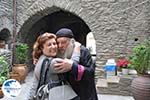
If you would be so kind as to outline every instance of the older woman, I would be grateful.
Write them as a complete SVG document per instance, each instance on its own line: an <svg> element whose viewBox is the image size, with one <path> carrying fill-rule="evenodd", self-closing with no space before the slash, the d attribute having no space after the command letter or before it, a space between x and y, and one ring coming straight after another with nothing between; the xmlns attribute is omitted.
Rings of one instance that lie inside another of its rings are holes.
<svg viewBox="0 0 150 100"><path fill-rule="evenodd" d="M56 58L57 53L57 49L56 36L54 34L50 33L45 33L41 35L37 38L37 39L33 47L33 53L34 63L36 63L35 69L34 70L34 74L35 76L32 91L31 91L32 93L30 94L35 94L35 90L36 92L42 85L49 84L49 82L55 82L55 83L60 81L60 77L61 75L57 73L53 67L53 64L59 62L60 62L64 59ZM79 99L75 92L74 92L71 87L70 90L67 90L65 91L66 93L69 92L69 95L63 95L62 96L64 97L61 97L61 93L58 95L56 94L52 96L46 97L53 100L79 100ZM79 59L79 53L81 53L77 51L79 51L79 46L74 49L75 50L70 49L68 54L69 54L70 58L72 54L72 60L78 61ZM49 67L48 73L43 73L45 74L44 77L41 78L41 74L42 70L44 70L43 66L45 67ZM43 64L46 58L47 59L48 59L50 63L50 65ZM38 59L37 62L35 62L35 59ZM73 46L72 44L70 47ZM44 83L40 83L43 82L44 80ZM65 78L62 79L65 80ZM43 100L45 100L44 98ZM47 76L49 77L46 77Z"/></svg>

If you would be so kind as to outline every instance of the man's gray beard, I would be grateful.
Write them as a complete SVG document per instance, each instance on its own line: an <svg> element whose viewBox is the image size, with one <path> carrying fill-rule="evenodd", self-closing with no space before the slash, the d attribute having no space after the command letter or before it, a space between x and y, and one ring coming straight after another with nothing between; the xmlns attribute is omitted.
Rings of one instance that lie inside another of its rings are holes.
<svg viewBox="0 0 150 100"><path fill-rule="evenodd" d="M74 42L76 41L73 39L71 39L69 44L66 49L64 53L62 53L58 50L57 58L58 57L62 58L66 58L70 59L72 55L75 45Z"/></svg>
<svg viewBox="0 0 150 100"><path fill-rule="evenodd" d="M57 57L60 58L64 58L64 53L62 53L59 51L58 50Z"/></svg>

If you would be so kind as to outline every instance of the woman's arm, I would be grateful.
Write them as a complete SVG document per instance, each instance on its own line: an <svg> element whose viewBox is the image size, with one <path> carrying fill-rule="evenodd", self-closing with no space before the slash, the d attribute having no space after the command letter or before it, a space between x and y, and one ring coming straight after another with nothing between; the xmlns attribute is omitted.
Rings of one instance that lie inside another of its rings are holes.
<svg viewBox="0 0 150 100"><path fill-rule="evenodd" d="M74 49L72 54L71 59L72 60L78 63L79 63L80 57L80 48L81 44L78 42L73 43L75 44Z"/></svg>
<svg viewBox="0 0 150 100"><path fill-rule="evenodd" d="M27 100L35 100L33 99L36 93L38 85L38 81L34 75L33 77L33 81L31 85L32 85L30 89L29 94L27 98Z"/></svg>

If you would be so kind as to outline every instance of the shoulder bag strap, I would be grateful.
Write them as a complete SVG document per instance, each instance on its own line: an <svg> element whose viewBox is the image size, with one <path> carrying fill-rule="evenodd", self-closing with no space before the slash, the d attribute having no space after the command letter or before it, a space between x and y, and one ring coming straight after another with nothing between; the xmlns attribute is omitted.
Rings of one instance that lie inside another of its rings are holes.
<svg viewBox="0 0 150 100"><path fill-rule="evenodd" d="M43 85L44 83L45 85L46 76L48 68L49 69L48 65L50 65L51 61L51 60L47 58L46 57L43 61L40 72L40 80L39 81L37 91L39 88L39 87Z"/></svg>
<svg viewBox="0 0 150 100"><path fill-rule="evenodd" d="M66 79L64 75L64 73L60 74L57 74L60 82L63 84L69 84Z"/></svg>

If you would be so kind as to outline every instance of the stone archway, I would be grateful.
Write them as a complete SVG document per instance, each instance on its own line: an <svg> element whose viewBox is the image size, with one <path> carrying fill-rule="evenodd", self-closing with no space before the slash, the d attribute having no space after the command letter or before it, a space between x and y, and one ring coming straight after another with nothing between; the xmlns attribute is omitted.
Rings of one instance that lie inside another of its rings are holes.
<svg viewBox="0 0 150 100"><path fill-rule="evenodd" d="M50 8L54 12L52 12L45 16L41 17L38 16L38 13L33 16L27 20L21 28L19 32L19 39L23 42L25 42L30 45L28 46L31 47L29 52L29 56L31 56L33 43L34 43L36 39L39 35L44 33L45 32L49 32L56 33L57 30L63 27L70 28L73 32L76 40L80 42L84 45L86 45L86 37L89 32L91 32L91 31L87 24L79 17L74 14L67 11L62 10L57 8L58 7L52 7L54 8ZM34 22L33 18L34 19L35 18L39 19L37 17L41 18L40 19ZM32 61L32 57L28 57L31 58L29 61ZM48 10L50 9L45 9ZM33 62L28 62L31 63Z"/></svg>
<svg viewBox="0 0 150 100"><path fill-rule="evenodd" d="M26 29L26 30L30 30L28 29L36 22L43 17L47 15L56 11L59 11L61 9L65 11L67 11L79 17L88 25L91 30L92 30L93 34L95 34L94 30L93 32L95 25L96 27L97 22L95 21L93 20L95 20L92 15L94 13L88 13L89 11L89 9L83 8L81 5L81 1L79 0L73 1L67 0L63 1L49 0L37 0L33 2L32 5L29 6L30 5L24 5L25 7L28 6L27 9L25 9L21 12L23 13L18 13L17 18L19 19L17 19L18 21L17 32L19 32L19 34L26 34L27 32L22 33L22 29L25 25ZM32 23L29 23L27 22L31 22L32 19Z"/></svg>
<svg viewBox="0 0 150 100"><path fill-rule="evenodd" d="M28 8L26 9L22 9L21 13L19 12L17 16L17 24L18 22L17 30L19 38L23 38L21 40L24 42L26 42L25 38L31 41L31 44L28 46L32 47L33 43L33 42L37 36L31 32L28 31L32 28L33 25L38 23L38 21L46 16L51 14L55 12L57 12L61 10L64 11L69 12L74 15L81 19L88 27L90 31L89 30L86 34L91 31L94 35L95 37L96 32L94 28L96 28L97 21L92 17L94 17L92 12L89 13L89 9L84 8L81 4L82 1L78 0L74 1L67 0L63 1L49 0L35 0L37 1L33 1L31 5L24 5L25 8ZM82 43L85 44L86 39L85 35L81 36L82 35L79 35L76 37L77 39L82 37L83 38L78 40L82 40L83 39ZM32 40L31 38L27 38L29 34L31 37L32 35ZM74 22L75 26L80 25L75 23ZM36 33L37 32L38 34L38 31L35 30L34 32ZM30 52L32 51L31 49ZM18 3L19 5L19 2Z"/></svg>
<svg viewBox="0 0 150 100"><path fill-rule="evenodd" d="M0 43L4 44L3 45L3 48L10 49L11 47L11 43L10 45L11 41L11 35L10 31L6 28L2 28L4 29L0 30Z"/></svg>
<svg viewBox="0 0 150 100"><path fill-rule="evenodd" d="M36 22L31 26L32 27L28 29L29 26L25 25L22 27L20 33L22 34L19 34L21 41L26 42L27 42L32 45L35 40L39 35L45 33L43 32L47 32L54 33L55 34L59 29L64 27L66 28L70 28L73 32L76 40L83 44L84 45L86 45L86 35L91 31L87 25L82 19L75 15L69 12L61 10L48 14L48 15L43 17ZM28 24L32 23L32 20L31 20L26 23Z"/></svg>
<svg viewBox="0 0 150 100"><path fill-rule="evenodd" d="M3 40L7 42L11 35L9 30L7 28L3 28L0 32L0 40Z"/></svg>
<svg viewBox="0 0 150 100"><path fill-rule="evenodd" d="M67 11L77 16L83 20L86 23L96 39L97 40L96 34L98 34L98 29L97 31L98 23L97 19L92 15L96 13L96 11L90 9L90 2L86 2L78 0L65 0L61 1L57 0L38 0L34 1L34 0L31 2L24 3L23 6L22 3L23 2L17 1L18 5L22 6L20 13L19 11L17 14L17 30L18 34L27 34L27 31L22 32L23 27L26 27L26 30L29 30L35 22L36 22L43 17L48 15L48 14L52 13L61 9L64 11ZM87 6L85 5L86 3L87 5ZM22 8L26 8L24 9L22 9ZM32 23L27 23L30 22Z"/></svg>

